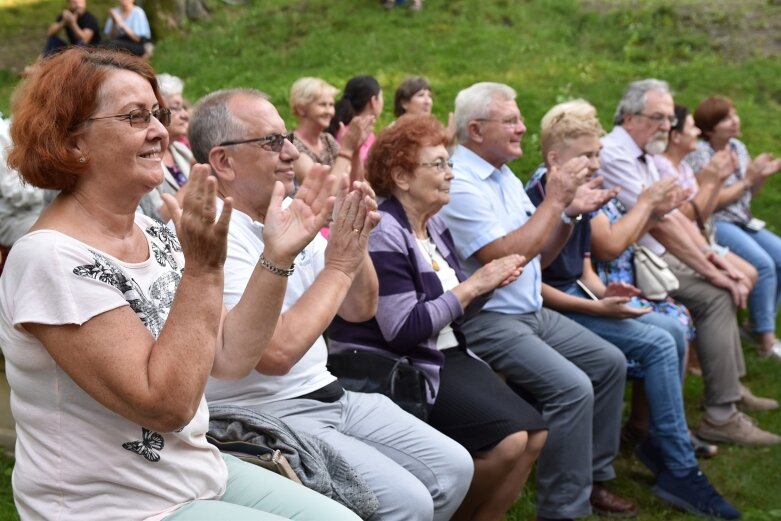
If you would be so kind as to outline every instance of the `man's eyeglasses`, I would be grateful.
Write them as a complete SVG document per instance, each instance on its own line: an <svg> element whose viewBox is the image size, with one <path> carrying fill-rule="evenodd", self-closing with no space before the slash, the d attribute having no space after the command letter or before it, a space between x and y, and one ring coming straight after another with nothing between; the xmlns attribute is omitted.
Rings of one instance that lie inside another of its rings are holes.
<svg viewBox="0 0 781 521"><path fill-rule="evenodd" d="M226 141L219 144L218 146L228 146L258 142L263 149L273 152L279 153L284 145L286 140L292 142L294 138L293 133L291 132L284 134L274 133L260 137L241 140Z"/></svg>
<svg viewBox="0 0 781 521"><path fill-rule="evenodd" d="M449 159L439 158L429 162L420 163L417 165L427 167L431 167L435 168L439 172L444 172L448 169L452 169L453 165L453 161Z"/></svg>
<svg viewBox="0 0 781 521"><path fill-rule="evenodd" d="M642 113L637 113L634 115L642 116L647 118L655 124L659 125L663 123L665 120L668 121L671 127L675 127L678 123L677 117L673 115L669 116L662 114L657 113L650 115Z"/></svg>
<svg viewBox="0 0 781 521"><path fill-rule="evenodd" d="M151 111L144 108L139 108L123 114L104 116L88 118L88 120L96 120L114 118L127 119L131 127L140 129L147 128L150 122L152 115L165 126L169 126L171 119L171 111L166 108L159 108Z"/></svg>
<svg viewBox="0 0 781 521"><path fill-rule="evenodd" d="M512 117L512 118L503 119L491 118L476 118L475 121L486 122L498 122L504 126L507 127L515 128L519 125L525 123L523 118Z"/></svg>

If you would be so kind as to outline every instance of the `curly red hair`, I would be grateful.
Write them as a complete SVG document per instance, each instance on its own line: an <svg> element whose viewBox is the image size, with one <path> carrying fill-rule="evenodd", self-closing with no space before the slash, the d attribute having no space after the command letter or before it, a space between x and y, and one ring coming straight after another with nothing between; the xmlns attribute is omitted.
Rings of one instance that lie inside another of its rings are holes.
<svg viewBox="0 0 781 521"><path fill-rule="evenodd" d="M13 98L11 136L13 144L8 155L8 165L19 172L26 182L40 188L68 191L72 189L80 176L89 167L89 159L82 163L73 153L71 147L72 141L85 131L87 121L99 105L100 89L111 69L121 69L137 73L149 82L160 105L164 106L155 75L150 65L141 59L124 52L102 49L73 47L50 57L41 59L36 63L30 76L18 86Z"/></svg>
<svg viewBox="0 0 781 521"><path fill-rule="evenodd" d="M446 129L433 115L415 115L405 114L380 133L370 151L367 162L367 179L377 194L381 196L390 196L395 185L391 173L395 170L410 174L417 168L419 160L419 153L421 148L431 146L448 145L449 141Z"/></svg>

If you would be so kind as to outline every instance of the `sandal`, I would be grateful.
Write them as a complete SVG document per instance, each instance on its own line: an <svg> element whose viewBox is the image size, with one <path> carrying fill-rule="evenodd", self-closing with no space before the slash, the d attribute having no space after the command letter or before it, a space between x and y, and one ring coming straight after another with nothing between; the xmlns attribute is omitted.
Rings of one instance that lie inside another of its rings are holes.
<svg viewBox="0 0 781 521"><path fill-rule="evenodd" d="M692 447L697 458L701 458L710 459L717 455L718 451L718 446L707 442L699 438L691 432L690 437Z"/></svg>

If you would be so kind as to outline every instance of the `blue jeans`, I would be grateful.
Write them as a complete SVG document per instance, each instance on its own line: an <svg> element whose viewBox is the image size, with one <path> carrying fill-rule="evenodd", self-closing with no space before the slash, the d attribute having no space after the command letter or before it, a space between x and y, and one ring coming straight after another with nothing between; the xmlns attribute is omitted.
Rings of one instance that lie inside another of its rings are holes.
<svg viewBox="0 0 781 521"><path fill-rule="evenodd" d="M762 333L775 331L776 318L781 300L781 238L773 233L765 229L757 231L748 230L733 223L718 221L716 225L716 239L718 243L728 247L735 253L755 267L758 271L759 277L757 283L749 296L749 307L753 332Z"/></svg>
<svg viewBox="0 0 781 521"><path fill-rule="evenodd" d="M673 335L661 328L637 319L619 319L595 316L578 313L564 313L570 318L618 347L627 357L640 363L645 372L644 385L650 409L650 425L649 434L651 443L658 447L664 458L665 465L671 470L690 469L698 465L692 449L685 416L681 386L681 372L682 356ZM588 298L575 283L567 288L560 288L568 294L582 298Z"/></svg>

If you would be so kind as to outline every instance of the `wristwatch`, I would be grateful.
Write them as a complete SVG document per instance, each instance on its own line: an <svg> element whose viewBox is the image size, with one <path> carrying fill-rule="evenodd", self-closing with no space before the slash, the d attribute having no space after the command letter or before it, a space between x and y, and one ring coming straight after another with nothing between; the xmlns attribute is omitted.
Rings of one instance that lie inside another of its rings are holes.
<svg viewBox="0 0 781 521"><path fill-rule="evenodd" d="M582 214L579 214L573 217L571 217L567 214L566 210L562 212L560 217L562 222L567 225L573 225L581 221L582 219Z"/></svg>

